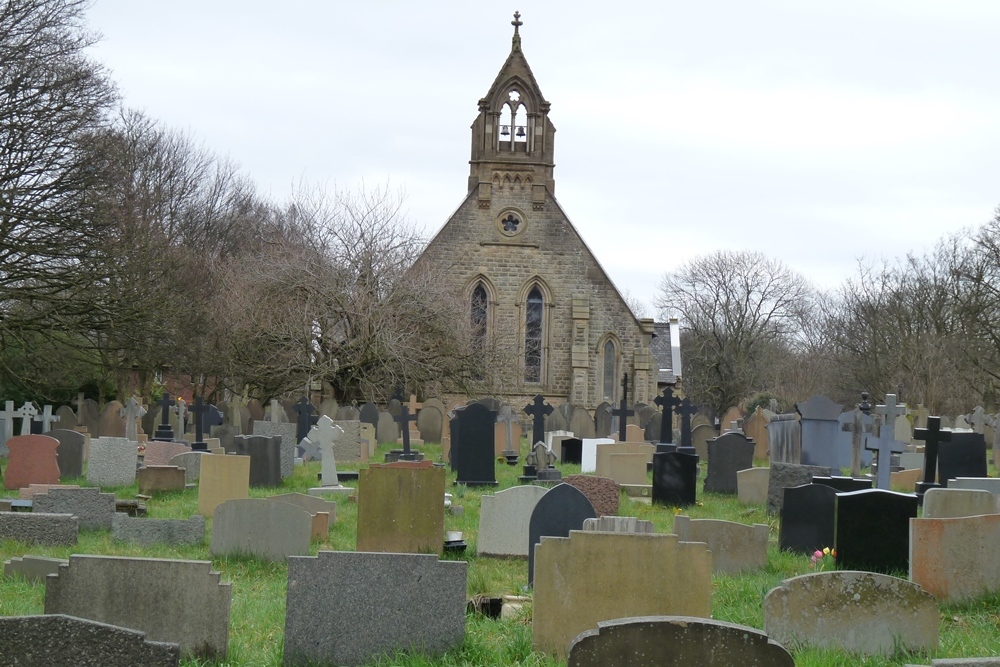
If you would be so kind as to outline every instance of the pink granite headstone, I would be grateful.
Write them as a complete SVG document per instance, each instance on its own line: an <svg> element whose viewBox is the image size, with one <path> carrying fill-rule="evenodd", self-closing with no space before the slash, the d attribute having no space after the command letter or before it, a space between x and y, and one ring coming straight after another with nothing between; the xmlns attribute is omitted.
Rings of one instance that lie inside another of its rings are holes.
<svg viewBox="0 0 1000 667"><path fill-rule="evenodd" d="M26 487L30 484L59 484L60 474L56 450L60 442L54 438L43 435L24 435L10 438L6 444L9 450L9 460L4 476L4 488L10 490Z"/></svg>
<svg viewBox="0 0 1000 667"><path fill-rule="evenodd" d="M144 467L159 466L166 466L170 465L170 459L179 454L192 451L191 447L180 443L159 441L151 441L146 443L143 461Z"/></svg>

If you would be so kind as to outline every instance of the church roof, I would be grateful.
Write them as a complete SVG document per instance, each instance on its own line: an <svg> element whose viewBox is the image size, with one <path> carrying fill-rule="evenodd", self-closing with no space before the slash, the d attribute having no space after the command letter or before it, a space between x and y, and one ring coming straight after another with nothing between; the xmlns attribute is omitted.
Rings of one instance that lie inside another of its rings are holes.
<svg viewBox="0 0 1000 667"><path fill-rule="evenodd" d="M498 96L503 94L512 80L517 80L530 91L536 102L535 109L548 108L549 104L545 99L521 48L521 39L519 33L519 28L522 24L519 12L515 12L514 19L511 23L514 27L511 52L498 73L486 96L480 100L480 107L487 106L492 106Z"/></svg>

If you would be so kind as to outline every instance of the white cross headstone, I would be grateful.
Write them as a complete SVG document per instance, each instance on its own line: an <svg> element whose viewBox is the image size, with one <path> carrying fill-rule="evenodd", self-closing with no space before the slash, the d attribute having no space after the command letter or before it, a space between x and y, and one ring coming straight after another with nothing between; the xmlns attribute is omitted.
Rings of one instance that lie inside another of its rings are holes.
<svg viewBox="0 0 1000 667"><path fill-rule="evenodd" d="M510 406L505 405L500 408L499 414L497 421L504 424L504 428L505 444L504 451L513 451L513 423L517 421L517 417L513 413Z"/></svg>
<svg viewBox="0 0 1000 667"><path fill-rule="evenodd" d="M13 401L6 401L4 410L0 412L0 422L2 422L2 431L0 431L0 451L6 452L5 442L13 436L13 421L16 415Z"/></svg>
<svg viewBox="0 0 1000 667"><path fill-rule="evenodd" d="M877 470L876 487L885 490L890 490L891 453L902 453L905 448L904 443L895 440L893 435L895 418L893 416L891 424L881 423L879 429L879 434L877 438L869 436L867 440L866 449L877 453ZM887 399L893 395L887 395Z"/></svg>
<svg viewBox="0 0 1000 667"><path fill-rule="evenodd" d="M183 438L186 431L186 420L188 411L184 400L178 397L174 406L169 409L177 415L178 423L178 432L177 437Z"/></svg>
<svg viewBox="0 0 1000 667"><path fill-rule="evenodd" d="M31 402L26 402L22 407L17 410L16 415L17 417L21 418L21 435L30 435L30 423L38 413L38 411Z"/></svg>
<svg viewBox="0 0 1000 667"><path fill-rule="evenodd" d="M42 413L33 417L34 421L40 422L42 426L42 433L48 433L51 429L51 425L60 421L60 416L52 414L52 405L44 405Z"/></svg>
<svg viewBox="0 0 1000 667"><path fill-rule="evenodd" d="M270 404L269 421L276 423L279 422L286 421L279 418L279 415L283 414L283 409L277 399L271 399Z"/></svg>
<svg viewBox="0 0 1000 667"><path fill-rule="evenodd" d="M148 412L134 396L129 399L127 403L120 411L121 416L125 419L125 436L131 442L138 442L138 420Z"/></svg>

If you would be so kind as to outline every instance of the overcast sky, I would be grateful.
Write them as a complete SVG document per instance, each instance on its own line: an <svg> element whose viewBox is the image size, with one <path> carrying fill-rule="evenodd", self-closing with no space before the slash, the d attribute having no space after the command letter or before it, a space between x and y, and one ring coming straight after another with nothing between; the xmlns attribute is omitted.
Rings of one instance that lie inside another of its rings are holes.
<svg viewBox="0 0 1000 667"><path fill-rule="evenodd" d="M127 103L237 162L266 193L283 200L300 181L344 188L388 183L405 191L409 216L430 237L466 196L471 122L510 49L512 11L522 12L522 48L548 102L556 129L556 197L616 284L651 307L661 275L692 258L719 249L755 249L780 259L821 287L833 288L855 273L859 256L893 258L929 249L943 234L989 221L1000 199L1000 3L995 0L686 1L609 3L558 1L516 3L377 1L358 2L226 0L95 0L89 25L105 37L92 54L111 69Z"/></svg>

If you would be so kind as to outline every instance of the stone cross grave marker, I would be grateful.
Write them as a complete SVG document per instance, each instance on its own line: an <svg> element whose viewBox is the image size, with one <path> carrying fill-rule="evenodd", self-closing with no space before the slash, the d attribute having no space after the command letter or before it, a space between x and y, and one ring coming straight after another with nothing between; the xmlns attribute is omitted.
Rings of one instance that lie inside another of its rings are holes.
<svg viewBox="0 0 1000 667"><path fill-rule="evenodd" d="M182 398L178 397L175 405L171 407L171 412L177 415L178 433L176 434L182 439L187 431L188 421L188 414L189 412L186 401Z"/></svg>
<svg viewBox="0 0 1000 667"><path fill-rule="evenodd" d="M674 386L668 384L664 389L662 395L654 398L654 403L662 409L659 439L660 444L673 444L673 418L674 412L681 404L681 399L674 394ZM657 451L667 451L668 448L661 448L658 444Z"/></svg>
<svg viewBox="0 0 1000 667"><path fill-rule="evenodd" d="M921 499L926 491L935 488L940 488L940 484L936 483L937 462L940 443L950 441L952 432L948 430L941 430L941 416L928 416L926 419L927 427L914 429L914 439L925 441L924 460L924 478L923 482L918 482L916 492Z"/></svg>
<svg viewBox="0 0 1000 667"><path fill-rule="evenodd" d="M894 440L894 417L893 423L889 424L884 423L880 424L878 437L874 439L875 445L871 444L873 439L869 436L865 449L877 453L877 469L876 488L890 491L891 454L904 452L904 443ZM888 416L882 416L881 419L888 419Z"/></svg>
<svg viewBox="0 0 1000 667"><path fill-rule="evenodd" d="M693 447L692 434L692 426L691 424L693 416L697 413L698 406L691 403L689 397L683 398L677 411L681 419L681 423L680 436L681 440L680 447Z"/></svg>
<svg viewBox="0 0 1000 667"><path fill-rule="evenodd" d="M544 433L544 418L553 412L554 408L550 405L546 404L543 396L539 394L535 396L532 403L530 403L523 408L523 412L533 417L533 425L531 446L533 447L538 442L544 442L545 438Z"/></svg>
<svg viewBox="0 0 1000 667"><path fill-rule="evenodd" d="M628 374L625 372L622 382L622 398L620 407L612 410L612 414L618 417L619 431L619 442L626 442L627 418L635 414L634 410L628 408Z"/></svg>
<svg viewBox="0 0 1000 667"><path fill-rule="evenodd" d="M16 411L16 416L21 419L21 435L30 435L31 433L30 425L32 420L38 413L38 411L31 402L26 402L23 406Z"/></svg>
<svg viewBox="0 0 1000 667"><path fill-rule="evenodd" d="M0 414L0 419L2 419L4 424L4 431L0 443L5 442L13 436L13 420L16 416L16 413L13 401L5 401L5 409Z"/></svg>
<svg viewBox="0 0 1000 667"><path fill-rule="evenodd" d="M869 393L862 392L862 402L858 405L854 411L854 418L853 423L842 425L841 430L852 433L851 477L859 477L861 474L861 454L866 433L872 433L872 426L869 424L864 424L864 416L870 412L871 406L868 400Z"/></svg>
<svg viewBox="0 0 1000 667"><path fill-rule="evenodd" d="M294 408L298 416L296 432L296 439L297 443L307 436L313 422L311 417L316 410L305 396L302 396L294 406Z"/></svg>
<svg viewBox="0 0 1000 667"><path fill-rule="evenodd" d="M72 404L76 406L77 427L84 427L84 415L83 417L85 402L85 395L83 392L79 392L76 400L72 401Z"/></svg>
<svg viewBox="0 0 1000 667"><path fill-rule="evenodd" d="M230 423L234 430L234 435L242 435L243 425L243 411L248 405L241 395L234 394L231 401L230 408L231 412Z"/></svg>
<svg viewBox="0 0 1000 667"><path fill-rule="evenodd" d="M44 405L43 408L42 413L34 416L34 421L41 423L41 429L43 434L50 431L53 423L57 423L61 420L59 416L53 414L51 405Z"/></svg>
<svg viewBox="0 0 1000 667"><path fill-rule="evenodd" d="M967 420L972 427L975 433L983 434L988 421L988 418L982 406L977 406L967 418Z"/></svg>
<svg viewBox="0 0 1000 667"><path fill-rule="evenodd" d="M886 394L885 399L886 403L883 405L877 405L874 411L883 416L883 419L881 428L888 428L891 437L894 438L895 432L895 425L897 417L906 414L906 408L905 404L896 404L896 394Z"/></svg>
<svg viewBox="0 0 1000 667"><path fill-rule="evenodd" d="M169 421L170 408L173 406L174 402L170 397L169 392L164 392L160 400L155 403L161 407L161 423L154 433L154 439L160 441L165 441L169 442L174 440L174 433Z"/></svg>
<svg viewBox="0 0 1000 667"><path fill-rule="evenodd" d="M138 441L138 420L148 412L133 395L122 408L120 414L125 420L125 436L129 441L134 442Z"/></svg>
<svg viewBox="0 0 1000 667"><path fill-rule="evenodd" d="M284 412L278 400L279 399L271 398L268 416L268 421L274 422L278 422L282 421L280 415Z"/></svg>
<svg viewBox="0 0 1000 667"><path fill-rule="evenodd" d="M189 411L194 414L195 436L195 441L192 445L192 451L207 451L208 446L204 439L204 435L206 431L210 432L211 426L221 425L224 420L222 413L214 406L209 404L205 404L201 396L196 396L194 405Z"/></svg>
<svg viewBox="0 0 1000 667"><path fill-rule="evenodd" d="M417 418L416 414L411 415L409 411L409 405L403 404L400 408L400 414L392 419L399 423L403 442L403 452L398 459L408 461L412 461L416 459L415 455L411 450L409 423L415 422Z"/></svg>

